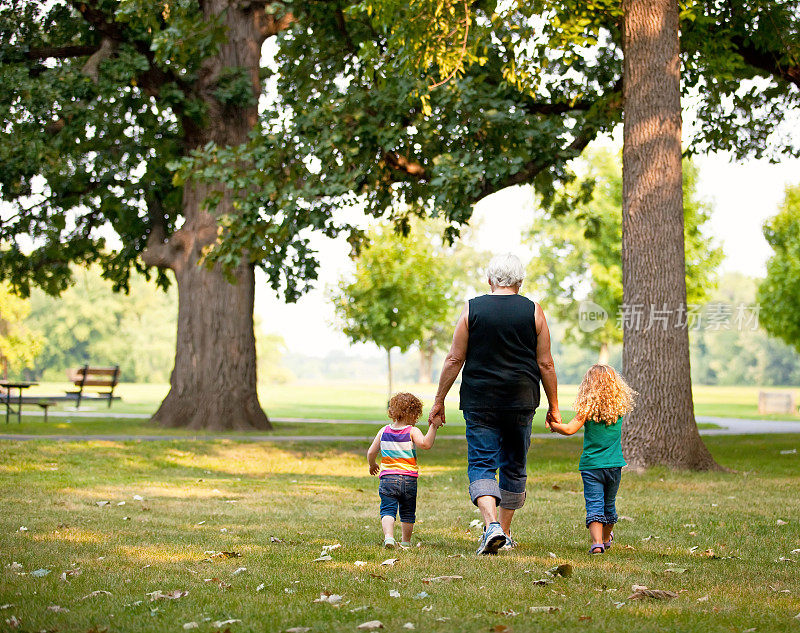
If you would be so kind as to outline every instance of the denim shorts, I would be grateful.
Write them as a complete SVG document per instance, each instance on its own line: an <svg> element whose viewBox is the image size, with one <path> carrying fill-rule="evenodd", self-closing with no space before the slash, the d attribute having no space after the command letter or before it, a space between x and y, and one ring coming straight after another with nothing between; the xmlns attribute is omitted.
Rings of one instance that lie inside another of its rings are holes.
<svg viewBox="0 0 800 633"><path fill-rule="evenodd" d="M621 481L621 467L613 467L587 470L580 471L583 481L586 510L586 526L593 522L597 522L607 525L613 525L617 523L618 519L615 506L616 495Z"/></svg>
<svg viewBox="0 0 800 633"><path fill-rule="evenodd" d="M406 475L388 474L380 477L379 488L379 495L381 500L380 511L381 518L385 516L396 518L399 509L400 521L404 523L415 523L415 517L417 490L417 477Z"/></svg>
<svg viewBox="0 0 800 633"><path fill-rule="evenodd" d="M481 496L494 496L501 508L518 509L524 505L527 476L526 465L531 433L533 413L515 410L471 411L465 410L469 487L470 496L473 503ZM499 473L499 484L495 474Z"/></svg>

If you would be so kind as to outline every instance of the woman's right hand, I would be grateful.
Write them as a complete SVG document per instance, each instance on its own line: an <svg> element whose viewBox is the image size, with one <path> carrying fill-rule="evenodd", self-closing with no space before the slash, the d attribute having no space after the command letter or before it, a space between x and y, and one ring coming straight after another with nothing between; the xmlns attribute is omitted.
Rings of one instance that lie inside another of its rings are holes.
<svg viewBox="0 0 800 633"><path fill-rule="evenodd" d="M438 426L442 426L446 423L445 416L445 409L443 403L438 402L434 402L431 408L429 415L428 421L429 425L434 424L434 419L439 418L441 422Z"/></svg>

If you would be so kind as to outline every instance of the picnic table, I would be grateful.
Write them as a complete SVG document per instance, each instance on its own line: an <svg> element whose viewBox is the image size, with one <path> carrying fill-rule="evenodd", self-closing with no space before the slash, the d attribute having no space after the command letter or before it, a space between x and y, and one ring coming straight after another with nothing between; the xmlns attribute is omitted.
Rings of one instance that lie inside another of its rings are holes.
<svg viewBox="0 0 800 633"><path fill-rule="evenodd" d="M21 412L23 401L22 391L30 387L39 384L35 382L21 381L8 381L2 380L0 384L5 390L3 397L3 402L6 407L6 423L9 423L10 414L15 412L13 408L14 403L17 407L16 412L18 421L21 425ZM18 397L12 401L12 389L18 389Z"/></svg>

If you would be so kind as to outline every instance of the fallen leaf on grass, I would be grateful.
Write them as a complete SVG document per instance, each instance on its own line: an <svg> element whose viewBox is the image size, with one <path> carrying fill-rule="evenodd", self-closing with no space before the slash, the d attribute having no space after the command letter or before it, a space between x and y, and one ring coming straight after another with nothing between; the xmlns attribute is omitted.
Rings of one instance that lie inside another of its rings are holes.
<svg viewBox="0 0 800 633"><path fill-rule="evenodd" d="M786 450L782 450L781 449L780 454L783 455L797 454L797 449L796 448L794 449Z"/></svg>
<svg viewBox="0 0 800 633"><path fill-rule="evenodd" d="M571 564L565 563L552 568L547 571L549 575L565 577L570 577L573 572L573 568Z"/></svg>
<svg viewBox="0 0 800 633"><path fill-rule="evenodd" d="M552 584L554 581L548 578L541 578L543 579L538 579L531 582L532 585L538 586Z"/></svg>
<svg viewBox="0 0 800 633"><path fill-rule="evenodd" d="M754 627L752 628L750 628L743 631L742 633L755 633L757 629Z"/></svg>
<svg viewBox="0 0 800 633"><path fill-rule="evenodd" d="M399 598L401 597L399 591L395 589L390 589L389 592L389 596L393 598Z"/></svg>
<svg viewBox="0 0 800 633"><path fill-rule="evenodd" d="M412 630L415 629L415 625L411 622L406 622L403 626L404 629Z"/></svg>
<svg viewBox="0 0 800 633"><path fill-rule="evenodd" d="M369 606L365 605L353 608L349 610L350 613L354 613L362 611L364 611L370 608Z"/></svg>
<svg viewBox="0 0 800 633"><path fill-rule="evenodd" d="M472 521L471 521L469 525L470 528L480 527L483 523L480 519L476 519Z"/></svg>
<svg viewBox="0 0 800 633"><path fill-rule="evenodd" d="M428 612L432 611L433 607L433 605L427 605L421 608L423 612Z"/></svg>
<svg viewBox="0 0 800 633"><path fill-rule="evenodd" d="M556 612L560 610L560 608L556 606L532 606L528 608L528 612L535 613L551 613Z"/></svg>
<svg viewBox="0 0 800 633"><path fill-rule="evenodd" d="M203 582L216 584L220 589L225 590L231 587L230 584L216 577L212 578L203 578Z"/></svg>
<svg viewBox="0 0 800 633"><path fill-rule="evenodd" d="M312 561L313 562L321 562L330 561L333 559L332 558L329 554L325 553L320 556Z"/></svg>
<svg viewBox="0 0 800 633"><path fill-rule="evenodd" d="M106 506L110 504L110 501L105 500L103 501L94 502L97 506L102 507Z"/></svg>
<svg viewBox="0 0 800 633"><path fill-rule="evenodd" d="M672 567L664 570L664 573L684 573L688 571L688 569L686 568Z"/></svg>
<svg viewBox="0 0 800 633"><path fill-rule="evenodd" d="M638 600L648 598L659 600L670 600L678 597L677 593L667 590L651 589L645 588L634 589L634 591L628 598L628 600Z"/></svg>
<svg viewBox="0 0 800 633"><path fill-rule="evenodd" d="M395 564L399 559L397 558L391 558L384 560L381 564L381 566L394 566Z"/></svg>
<svg viewBox="0 0 800 633"><path fill-rule="evenodd" d="M18 530L20 532L27 532L28 530L29 529L25 526L20 526Z"/></svg>
<svg viewBox="0 0 800 633"><path fill-rule="evenodd" d="M578 617L578 621L591 621L592 619L592 617L591 616L587 616L583 615Z"/></svg>
<svg viewBox="0 0 800 633"><path fill-rule="evenodd" d="M385 628L382 622L378 620L374 620L372 621L368 621L361 624L357 626L358 629L363 630L373 630Z"/></svg>
<svg viewBox="0 0 800 633"><path fill-rule="evenodd" d="M188 623L184 623L182 628L185 630L189 630L199 628L199 624L196 622L186 622Z"/></svg>
<svg viewBox="0 0 800 633"><path fill-rule="evenodd" d="M133 496L133 499L137 501L143 501L143 497L140 495L137 494Z"/></svg>
<svg viewBox="0 0 800 633"><path fill-rule="evenodd" d="M67 608L62 607L58 605L49 605L46 610L51 612L58 613L65 613L69 612L69 609Z"/></svg>
<svg viewBox="0 0 800 633"><path fill-rule="evenodd" d="M333 606L339 606L342 600L342 596L337 594L333 594L328 592L322 592L319 597L312 602L317 603L325 603L329 604Z"/></svg>
<svg viewBox="0 0 800 633"><path fill-rule="evenodd" d="M211 550L203 552L208 558L205 560L227 559L236 558L240 558L241 554L237 552L233 551L218 551Z"/></svg>
<svg viewBox="0 0 800 633"><path fill-rule="evenodd" d="M3 610L11 608L15 606L15 604L11 603L6 604L0 605L0 610Z"/></svg>
<svg viewBox="0 0 800 633"><path fill-rule="evenodd" d="M367 565L368 564L364 561L355 561L354 564L357 567L362 567Z"/></svg>
<svg viewBox="0 0 800 633"><path fill-rule="evenodd" d="M286 628L285 633L307 633L312 629L309 627L293 627L288 629L287 630Z"/></svg>
<svg viewBox="0 0 800 633"><path fill-rule="evenodd" d="M236 576L241 574L247 571L247 568L243 567L238 568L232 572L231 576Z"/></svg>
<svg viewBox="0 0 800 633"><path fill-rule="evenodd" d="M15 561L11 563L6 565L6 569L7 568L13 571L19 571L23 569L23 565Z"/></svg>
<svg viewBox="0 0 800 633"><path fill-rule="evenodd" d="M341 544L336 543L338 544L327 545L322 547L322 550L323 554L328 553L337 549L341 547Z"/></svg>
<svg viewBox="0 0 800 633"><path fill-rule="evenodd" d="M798 562L794 559L789 558L782 556L775 562Z"/></svg>
<svg viewBox="0 0 800 633"><path fill-rule="evenodd" d="M150 597L151 602L162 599L166 599L173 600L178 599L184 597L188 595L188 591L182 590L175 590L164 594L161 590L156 590L156 591L145 594Z"/></svg>
<svg viewBox="0 0 800 633"><path fill-rule="evenodd" d="M463 576L453 575L449 575L445 576L441 576L425 578L422 578L422 582L426 584L441 582L451 582L461 580L463 580Z"/></svg>
<svg viewBox="0 0 800 633"><path fill-rule="evenodd" d="M47 576L50 572L50 570L45 568L41 568L31 572L31 576L38 577L36 578Z"/></svg>
<svg viewBox="0 0 800 633"><path fill-rule="evenodd" d="M447 558L466 558L466 556L464 554L460 553L456 554L453 554L447 555Z"/></svg>
<svg viewBox="0 0 800 633"><path fill-rule="evenodd" d="M428 593L424 591L417 593L413 598L413 599L417 600L424 599L429 597Z"/></svg>
<svg viewBox="0 0 800 633"><path fill-rule="evenodd" d="M627 544L623 545L622 546L623 549L631 550L635 550L635 547L631 545Z"/></svg>
<svg viewBox="0 0 800 633"><path fill-rule="evenodd" d="M697 602L706 602L709 600L709 596L707 595L706 595L699 598L697 598Z"/></svg>
<svg viewBox="0 0 800 633"><path fill-rule="evenodd" d="M778 518L776 524L779 526L787 525L788 523L788 522Z"/></svg>
<svg viewBox="0 0 800 633"><path fill-rule="evenodd" d="M220 628L227 625L237 623L241 623L241 619L229 619L227 620L221 621L217 621L212 624L212 626L216 628Z"/></svg>
<svg viewBox="0 0 800 633"><path fill-rule="evenodd" d="M642 539L642 541L649 541L655 539L660 539L660 536L652 535L650 535Z"/></svg>
<svg viewBox="0 0 800 633"><path fill-rule="evenodd" d="M495 633L510 633L512 629L509 626L501 624L499 624L494 626L489 630Z"/></svg>
<svg viewBox="0 0 800 633"><path fill-rule="evenodd" d="M108 596L112 595L111 592L104 590L96 590L80 598L80 600L85 600L89 598L95 597L103 595L108 595Z"/></svg>
<svg viewBox="0 0 800 633"><path fill-rule="evenodd" d="M11 617L6 619L5 622L12 628L19 628L20 624L20 620L14 616L12 615Z"/></svg>
<svg viewBox="0 0 800 633"><path fill-rule="evenodd" d="M369 575L370 577L385 581L388 579L384 576L379 574L371 573L370 571Z"/></svg>
<svg viewBox="0 0 800 633"><path fill-rule="evenodd" d="M614 604L614 606L618 609L625 605L626 603L624 602L616 601L612 603Z"/></svg>
<svg viewBox="0 0 800 633"><path fill-rule="evenodd" d="M259 592L265 589L265 583L260 583L256 588L256 592Z"/></svg>

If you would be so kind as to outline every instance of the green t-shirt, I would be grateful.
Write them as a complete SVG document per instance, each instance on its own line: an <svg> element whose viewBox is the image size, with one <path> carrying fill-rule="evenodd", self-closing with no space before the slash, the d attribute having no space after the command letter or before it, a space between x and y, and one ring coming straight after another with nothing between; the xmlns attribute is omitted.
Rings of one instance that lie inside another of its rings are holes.
<svg viewBox="0 0 800 633"><path fill-rule="evenodd" d="M606 468L621 467L626 465L622 452L621 443L622 416L613 424L607 425L603 422L596 422L588 419L584 425L584 435L583 450L579 464L579 471Z"/></svg>

